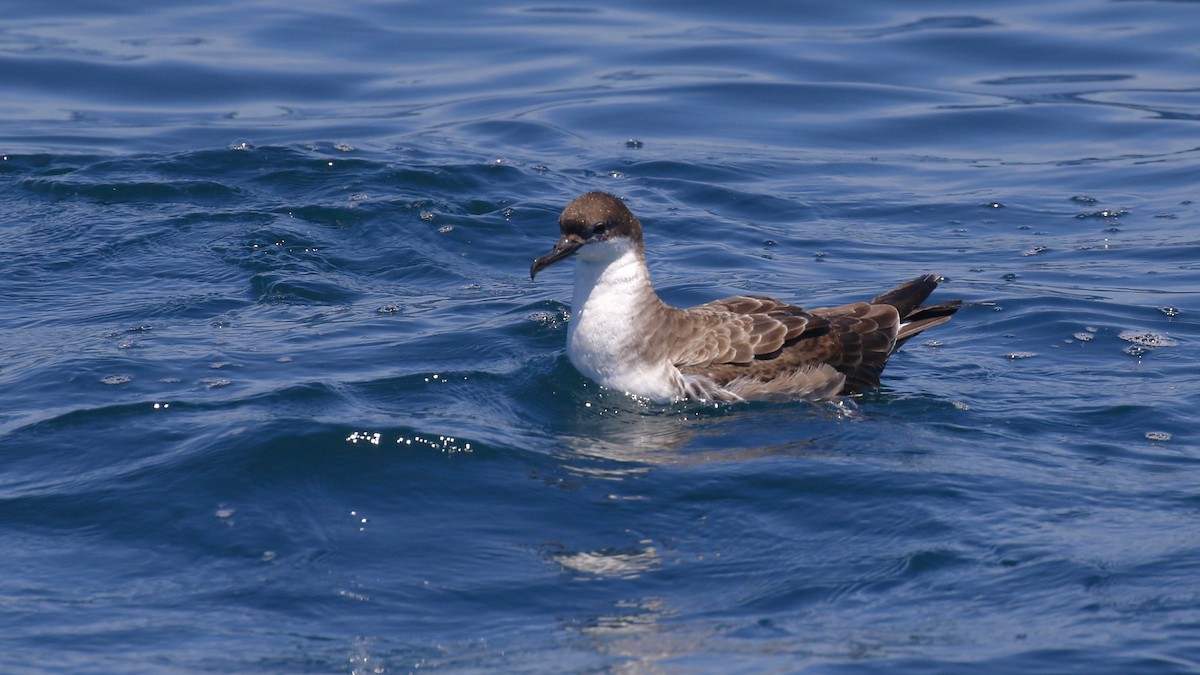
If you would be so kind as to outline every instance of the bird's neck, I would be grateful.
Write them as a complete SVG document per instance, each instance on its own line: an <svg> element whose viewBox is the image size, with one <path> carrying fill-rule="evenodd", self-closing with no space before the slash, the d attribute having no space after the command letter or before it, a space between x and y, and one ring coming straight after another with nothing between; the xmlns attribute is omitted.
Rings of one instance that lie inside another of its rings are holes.
<svg viewBox="0 0 1200 675"><path fill-rule="evenodd" d="M654 290L641 246L601 245L589 247L577 255L572 306L572 324L579 325L574 319L601 320L623 324L630 317L662 303Z"/></svg>
<svg viewBox="0 0 1200 675"><path fill-rule="evenodd" d="M577 256L571 318L568 324L568 356L580 373L605 386L620 391L628 391L658 399L669 400L676 395L673 385L674 366L667 359L662 347L669 309L654 291L640 246L610 247L606 244L589 246L588 256Z"/></svg>

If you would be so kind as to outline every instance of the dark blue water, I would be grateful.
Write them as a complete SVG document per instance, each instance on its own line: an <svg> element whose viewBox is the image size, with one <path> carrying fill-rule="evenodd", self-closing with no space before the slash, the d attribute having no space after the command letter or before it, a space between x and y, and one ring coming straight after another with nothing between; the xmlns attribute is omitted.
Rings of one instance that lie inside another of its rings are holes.
<svg viewBox="0 0 1200 675"><path fill-rule="evenodd" d="M251 3L9 3L0 33L0 541L0 670L7 672L1114 672L1191 672L1200 669L1200 448L1197 439L1200 260L1200 3L1147 1L760 3L339 3L313 6L267 0ZM651 272L666 299L683 305L749 291L815 306L867 298L923 272L949 277L935 298L976 302L894 358L879 389L843 409L801 403L652 407L597 388L575 373L564 354L571 273L556 267L529 283L529 262L555 241L557 212L575 195L598 188L622 195L646 225Z"/></svg>

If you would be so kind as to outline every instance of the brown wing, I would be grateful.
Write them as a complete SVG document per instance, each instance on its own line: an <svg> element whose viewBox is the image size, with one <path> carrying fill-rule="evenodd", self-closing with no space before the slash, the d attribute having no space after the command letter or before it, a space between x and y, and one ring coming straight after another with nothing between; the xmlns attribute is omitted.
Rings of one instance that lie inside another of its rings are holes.
<svg viewBox="0 0 1200 675"><path fill-rule="evenodd" d="M836 307L814 309L813 314L830 321L830 332L812 341L805 341L795 346L808 353L797 353L797 358L818 360L827 363L846 375L846 391L858 391L878 386L880 376L894 347L900 324L900 315L893 305L861 302Z"/></svg>
<svg viewBox="0 0 1200 675"><path fill-rule="evenodd" d="M926 274L868 302L808 310L763 297L741 296L719 300L694 309L724 313L729 319L721 324L720 336L704 340L706 362L695 361L691 366L680 364L683 373L702 376L739 397L754 398L777 396L825 397L875 388L890 355L903 342L925 329L947 321L962 303L955 301L929 306L920 305L942 278Z"/></svg>
<svg viewBox="0 0 1200 675"><path fill-rule="evenodd" d="M701 371L720 385L735 383L740 389L752 395L763 393L788 394L787 386L803 392L828 385L837 387L826 395L859 391L878 386L880 375L894 346L899 324L899 314L891 305L873 305L865 302L830 308L815 309L808 313L811 322L824 323L824 330L806 332L788 342L776 353L747 362L723 363L716 361ZM830 368L844 376L833 380Z"/></svg>
<svg viewBox="0 0 1200 675"><path fill-rule="evenodd" d="M704 367L714 364L744 364L759 359L776 357L787 345L808 335L814 335L828 330L829 322L795 306L762 296L734 296L672 313L669 334L679 337L671 360L681 367L693 366Z"/></svg>

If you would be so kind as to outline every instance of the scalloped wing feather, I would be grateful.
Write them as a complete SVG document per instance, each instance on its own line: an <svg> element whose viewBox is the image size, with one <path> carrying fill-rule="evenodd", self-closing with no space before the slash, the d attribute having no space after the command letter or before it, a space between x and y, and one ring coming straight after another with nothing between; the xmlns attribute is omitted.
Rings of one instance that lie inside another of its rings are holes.
<svg viewBox="0 0 1200 675"><path fill-rule="evenodd" d="M754 296L735 296L673 313L670 320L677 324L671 327L670 334L678 336L691 336L676 345L672 359L679 367L734 363L742 364L773 355L808 332L826 328L828 322L797 307L769 298Z"/></svg>

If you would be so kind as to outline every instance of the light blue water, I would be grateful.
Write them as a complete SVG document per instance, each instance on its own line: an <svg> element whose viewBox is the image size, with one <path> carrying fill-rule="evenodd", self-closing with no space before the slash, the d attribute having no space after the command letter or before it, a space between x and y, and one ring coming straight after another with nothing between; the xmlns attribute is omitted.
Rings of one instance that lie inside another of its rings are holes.
<svg viewBox="0 0 1200 675"><path fill-rule="evenodd" d="M1189 672L1200 669L1200 447L1196 444L1200 162L1200 4L1186 2L824 3L376 3L357 1L306 9L273 0L253 3L11 4L0 30L0 298L0 671L85 672ZM647 407L583 381L564 356L571 273L555 267L529 282L529 263L555 241L557 214L574 195L598 188L622 195L645 224L651 271L664 298L681 305L752 291L814 306L867 298L923 272L950 278L934 297L976 302L892 359L881 388L844 410L806 404Z"/></svg>

